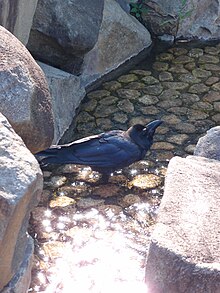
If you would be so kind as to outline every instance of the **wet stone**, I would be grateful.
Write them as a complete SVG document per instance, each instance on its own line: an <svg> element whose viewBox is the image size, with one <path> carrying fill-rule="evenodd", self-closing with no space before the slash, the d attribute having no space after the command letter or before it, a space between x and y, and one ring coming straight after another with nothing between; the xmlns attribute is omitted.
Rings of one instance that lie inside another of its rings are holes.
<svg viewBox="0 0 220 293"><path fill-rule="evenodd" d="M141 200L139 196L134 194L128 194L124 196L119 202L119 204L123 207L128 207L132 205L140 202Z"/></svg>
<svg viewBox="0 0 220 293"><path fill-rule="evenodd" d="M134 110L134 106L129 100L125 99L122 100L117 103L119 104L117 104L119 109L126 113L132 113Z"/></svg>
<svg viewBox="0 0 220 293"><path fill-rule="evenodd" d="M192 134L196 132L196 128L193 124L181 122L179 124L178 122L175 126L175 129L180 132L183 133Z"/></svg>
<svg viewBox="0 0 220 293"><path fill-rule="evenodd" d="M161 117L161 121L162 120L168 124L173 125L174 125L181 122L181 119L176 116L177 115L171 114L169 115L164 115Z"/></svg>
<svg viewBox="0 0 220 293"><path fill-rule="evenodd" d="M171 73L166 71L164 71L160 73L159 76L159 80L162 81L173 81L173 77Z"/></svg>
<svg viewBox="0 0 220 293"><path fill-rule="evenodd" d="M145 87L145 84L141 82L132 82L130 83L125 85L124 88L126 89L139 90Z"/></svg>
<svg viewBox="0 0 220 293"><path fill-rule="evenodd" d="M140 116L136 117L132 117L129 121L129 127L136 124L140 124L145 125L151 121L152 120L148 118L147 120L146 117Z"/></svg>
<svg viewBox="0 0 220 293"><path fill-rule="evenodd" d="M85 198L81 198L81 199L77 201L76 206L81 209L86 209L94 207L97 207L104 204L104 200L102 199Z"/></svg>
<svg viewBox="0 0 220 293"><path fill-rule="evenodd" d="M57 198L50 201L49 204L50 208L60 207L64 207L72 205L75 205L76 201L73 199L69 197L65 196L58 196Z"/></svg>
<svg viewBox="0 0 220 293"><path fill-rule="evenodd" d="M94 129L96 129L96 125L95 122L86 122L86 121L83 123L79 123L77 126L77 131L80 133L84 133L84 135L90 134L93 133ZM80 136L81 138L81 135Z"/></svg>
<svg viewBox="0 0 220 293"><path fill-rule="evenodd" d="M220 114L216 114L212 116L212 120L216 122L216 123L220 123Z"/></svg>
<svg viewBox="0 0 220 293"><path fill-rule="evenodd" d="M184 90L189 86L188 83L184 82L176 82L172 81L174 82L163 82L163 86L168 89L177 90Z"/></svg>
<svg viewBox="0 0 220 293"><path fill-rule="evenodd" d="M189 108L183 107L172 107L167 110L169 113L172 113L180 115L185 115L187 113L188 109Z"/></svg>
<svg viewBox="0 0 220 293"><path fill-rule="evenodd" d="M190 83L194 84L197 83L201 82L201 80L197 78L190 73L186 74L183 74L178 77L179 80L183 82Z"/></svg>
<svg viewBox="0 0 220 293"><path fill-rule="evenodd" d="M203 49L199 48L192 48L188 53L189 56L195 58L197 58L203 55Z"/></svg>
<svg viewBox="0 0 220 293"><path fill-rule="evenodd" d="M78 196L82 197L86 196L91 193L89 186L85 184L82 184L78 183L78 184L67 186L62 186L62 187L58 189L56 193L58 197L66 196L67 197L74 198Z"/></svg>
<svg viewBox="0 0 220 293"><path fill-rule="evenodd" d="M156 61L155 63L154 61L153 68L153 69L160 72L161 71L167 71L169 67L169 64L168 63Z"/></svg>
<svg viewBox="0 0 220 293"><path fill-rule="evenodd" d="M213 105L207 102L199 101L201 102L195 102L192 106L193 109L201 109L206 112L212 111L213 109Z"/></svg>
<svg viewBox="0 0 220 293"><path fill-rule="evenodd" d="M220 102L214 102L214 110L218 112L220 112Z"/></svg>
<svg viewBox="0 0 220 293"><path fill-rule="evenodd" d="M127 122L128 118L126 114L121 112L118 112L113 115L113 120L120 123L124 123Z"/></svg>
<svg viewBox="0 0 220 293"><path fill-rule="evenodd" d="M152 76L147 76L145 77L144 77L141 79L145 84L150 85L156 84L159 83L159 80Z"/></svg>
<svg viewBox="0 0 220 293"><path fill-rule="evenodd" d="M80 172L80 170L85 166L73 164L68 164L60 166L58 170L57 171L61 174L68 174Z"/></svg>
<svg viewBox="0 0 220 293"><path fill-rule="evenodd" d="M161 100L165 99L163 100L172 99L176 99L180 96L180 92L176 90L172 89L166 89L168 90L164 90L160 95L159 98L160 100L163 99Z"/></svg>
<svg viewBox="0 0 220 293"><path fill-rule="evenodd" d="M182 101L180 99L177 99L173 100L164 100L158 103L157 105L160 107L167 109L172 108L170 107L180 106L182 105Z"/></svg>
<svg viewBox="0 0 220 293"><path fill-rule="evenodd" d="M184 150L185 150L185 152L189 154L193 154L195 149L196 145L191 144L187 146L186 146Z"/></svg>
<svg viewBox="0 0 220 293"><path fill-rule="evenodd" d="M133 100L134 99L138 99L136 98L140 97L141 93L137 90L127 89L120 89L116 91L118 92L117 93L120 98L125 98Z"/></svg>
<svg viewBox="0 0 220 293"><path fill-rule="evenodd" d="M204 48L205 53L212 55L216 55L220 53L220 48L216 47L218 46L214 47L208 46Z"/></svg>
<svg viewBox="0 0 220 293"><path fill-rule="evenodd" d="M155 165L154 164L153 162L148 160L149 161L145 160L141 160L132 164L126 168L125 169L126 173L129 175L133 176L137 175L138 172L144 173L142 172L148 172L149 168L151 168Z"/></svg>
<svg viewBox="0 0 220 293"><path fill-rule="evenodd" d="M111 218L115 216L115 215L119 215L122 211L122 207L117 205L101 205L97 207L98 211L103 214L108 218L110 217Z"/></svg>
<svg viewBox="0 0 220 293"><path fill-rule="evenodd" d="M50 177L52 174L52 172L50 171L43 171L43 177L46 178Z"/></svg>
<svg viewBox="0 0 220 293"><path fill-rule="evenodd" d="M148 76L152 74L151 71L136 69L138 70L131 70L130 72L140 76Z"/></svg>
<svg viewBox="0 0 220 293"><path fill-rule="evenodd" d="M206 70L199 68L197 68L193 70L192 73L196 78L207 78L211 76L212 75L211 71Z"/></svg>
<svg viewBox="0 0 220 293"><path fill-rule="evenodd" d="M151 148L153 150L173 150L175 148L174 145L168 142L155 142Z"/></svg>
<svg viewBox="0 0 220 293"><path fill-rule="evenodd" d="M176 56L184 55L188 53L188 50L184 48L176 47L172 47L174 48L171 48L167 51L171 53L172 53Z"/></svg>
<svg viewBox="0 0 220 293"><path fill-rule="evenodd" d="M77 187L78 184L82 185L81 184L85 185L89 195L90 192L90 190L87 186L86 182L87 183L95 183L99 181L101 177L101 174L97 172L92 170L89 166L84 166L77 174L77 175L71 185ZM77 181L77 180L80 181L79 184ZM82 180L84 182L81 182ZM84 183L85 181L86 183Z"/></svg>
<svg viewBox="0 0 220 293"><path fill-rule="evenodd" d="M110 82L106 82L102 84L103 88L109 91L113 91L117 90L122 87L121 83L120 83L117 81L108 81Z"/></svg>
<svg viewBox="0 0 220 293"><path fill-rule="evenodd" d="M160 126L161 127L157 129L157 133L160 134L165 134L169 132L169 128L168 127Z"/></svg>
<svg viewBox="0 0 220 293"><path fill-rule="evenodd" d="M188 70L184 68L183 64L174 64L176 65L172 65L169 69L168 71L174 73L178 73L176 72L181 73L186 73L190 72Z"/></svg>
<svg viewBox="0 0 220 293"><path fill-rule="evenodd" d="M220 66L215 64L204 64L204 68L208 71L219 72L220 70Z"/></svg>
<svg viewBox="0 0 220 293"><path fill-rule="evenodd" d="M83 112L80 112L76 119L78 123L84 122L84 123L89 121L93 121L94 119L94 117L87 112L85 111L81 111Z"/></svg>
<svg viewBox="0 0 220 293"><path fill-rule="evenodd" d="M189 120L195 120L206 119L208 116L209 115L201 111L190 109L189 108L187 115Z"/></svg>
<svg viewBox="0 0 220 293"><path fill-rule="evenodd" d="M217 77L212 76L214 77L209 77L205 82L206 85L209 86L210 86L218 82L219 80L219 78Z"/></svg>
<svg viewBox="0 0 220 293"><path fill-rule="evenodd" d="M200 99L198 95L194 94L187 93L183 93L181 96L182 101L183 99L184 104L189 105L193 104L194 103L199 101Z"/></svg>
<svg viewBox="0 0 220 293"><path fill-rule="evenodd" d="M51 255L49 256L53 259L62 258L63 254L63 252L67 247L66 243L65 242L57 241L49 241L51 242L44 243L42 249L46 255Z"/></svg>
<svg viewBox="0 0 220 293"><path fill-rule="evenodd" d="M96 109L95 113L94 111L94 116L97 118L103 117L107 117L113 113L117 111L117 107L114 105L109 105L107 108L106 105L99 105Z"/></svg>
<svg viewBox="0 0 220 293"><path fill-rule="evenodd" d="M68 179L64 176L54 176L52 177L51 177L49 182L46 182L44 183L48 186L52 186L56 188L61 186L64 185L67 180Z"/></svg>
<svg viewBox="0 0 220 293"><path fill-rule="evenodd" d="M186 64L185 63L184 68L187 69L189 71L191 71L196 68L196 63L195 62L191 62Z"/></svg>
<svg viewBox="0 0 220 293"><path fill-rule="evenodd" d="M157 84L155 85L151 85L144 88L143 87L143 92L150 95L159 95L163 90L163 86L162 88L161 84Z"/></svg>
<svg viewBox="0 0 220 293"><path fill-rule="evenodd" d="M209 93L205 95L202 99L204 101L208 101L206 102L212 103L216 101L220 101L220 93L216 91L210 91Z"/></svg>
<svg viewBox="0 0 220 293"><path fill-rule="evenodd" d="M110 95L111 94L110 91L104 90L98 90L91 92L87 94L87 97L90 99L100 99Z"/></svg>
<svg viewBox="0 0 220 293"><path fill-rule="evenodd" d="M146 115L155 115L161 112L159 110L158 108L154 106L150 106L146 107L144 106L140 106L138 110L142 113Z"/></svg>
<svg viewBox="0 0 220 293"><path fill-rule="evenodd" d="M211 86L211 90L212 89L216 91L220 91L220 82L218 82L214 84Z"/></svg>
<svg viewBox="0 0 220 293"><path fill-rule="evenodd" d="M156 96L145 95L143 96L139 98L138 97L138 101L142 104L146 106L148 106L156 104L159 100Z"/></svg>
<svg viewBox="0 0 220 293"><path fill-rule="evenodd" d="M51 197L51 191L46 189L44 189L40 197L39 205L40 203L41 205L47 203L48 202L50 197Z"/></svg>
<svg viewBox="0 0 220 293"><path fill-rule="evenodd" d="M127 177L125 175L120 173L122 171L118 170L120 171L116 171L113 175L111 175L109 179L109 183L116 184L122 186L122 185L126 185L127 179Z"/></svg>
<svg viewBox="0 0 220 293"><path fill-rule="evenodd" d="M193 58L190 57L186 55L181 55L177 57L171 62L178 64L184 64L189 63L193 61Z"/></svg>
<svg viewBox="0 0 220 293"><path fill-rule="evenodd" d="M114 184L107 184L105 185L101 185L94 188L93 189L92 194L95 195L96 195L102 198L106 198L110 197L119 196L121 191L121 188L118 186Z"/></svg>
<svg viewBox="0 0 220 293"><path fill-rule="evenodd" d="M156 59L159 61L170 61L174 59L172 58L174 58L172 54L165 52L160 54L159 54Z"/></svg>
<svg viewBox="0 0 220 293"><path fill-rule="evenodd" d="M188 138L189 140L189 136L185 134L176 134L178 135L173 135L167 138L167 141L173 143L180 145L182 145Z"/></svg>
<svg viewBox="0 0 220 293"><path fill-rule="evenodd" d="M126 74L128 75L123 75L118 78L118 81L123 83L127 83L132 82L138 80L138 77L134 74Z"/></svg>
<svg viewBox="0 0 220 293"><path fill-rule="evenodd" d="M94 111L95 107L96 109L97 104L97 100L93 99L91 99L91 100L87 102L82 105L82 110L84 110L88 112L90 112Z"/></svg>
<svg viewBox="0 0 220 293"><path fill-rule="evenodd" d="M205 120L198 120L194 122L194 124L197 129L197 133L199 133L203 136L204 135L206 135L206 131L213 127L214 126L216 125L213 123L214 122L208 119Z"/></svg>
<svg viewBox="0 0 220 293"><path fill-rule="evenodd" d="M148 173L150 174L142 174L135 176L133 180L128 183L129 188L136 187L142 189L148 189L155 188L161 185L162 181L160 177L154 174L152 174Z"/></svg>
<svg viewBox="0 0 220 293"><path fill-rule="evenodd" d="M105 130L107 131L113 127L113 124L111 120L107 118L98 118L97 117L96 122L97 125L100 129Z"/></svg>
<svg viewBox="0 0 220 293"><path fill-rule="evenodd" d="M174 153L170 151L161 151L163 152L158 152L157 157L158 160L161 161L166 162L170 161L170 159L174 157Z"/></svg>
<svg viewBox="0 0 220 293"><path fill-rule="evenodd" d="M114 96L109 96L105 98L104 98L99 101L100 104L108 106L108 105L112 105L113 104L117 101L118 101L118 98Z"/></svg>
<svg viewBox="0 0 220 293"><path fill-rule="evenodd" d="M209 63L218 64L220 60L219 59L217 56L209 55L204 55L200 57L198 61L200 63Z"/></svg>
<svg viewBox="0 0 220 293"><path fill-rule="evenodd" d="M209 88L210 87L208 87L204 84L202 83L198 83L200 84L195 84L191 86L190 87L188 90L188 92L198 94L200 94L208 92Z"/></svg>

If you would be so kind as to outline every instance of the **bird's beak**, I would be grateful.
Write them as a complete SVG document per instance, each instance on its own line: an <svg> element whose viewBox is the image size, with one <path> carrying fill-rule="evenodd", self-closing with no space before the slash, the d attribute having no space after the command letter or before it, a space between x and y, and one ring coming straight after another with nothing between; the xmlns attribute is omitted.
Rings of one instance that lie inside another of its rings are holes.
<svg viewBox="0 0 220 293"><path fill-rule="evenodd" d="M146 125L146 128L144 129L147 134L148 132L148 135L153 135L157 127L161 125L163 122L164 121L159 120L155 120Z"/></svg>

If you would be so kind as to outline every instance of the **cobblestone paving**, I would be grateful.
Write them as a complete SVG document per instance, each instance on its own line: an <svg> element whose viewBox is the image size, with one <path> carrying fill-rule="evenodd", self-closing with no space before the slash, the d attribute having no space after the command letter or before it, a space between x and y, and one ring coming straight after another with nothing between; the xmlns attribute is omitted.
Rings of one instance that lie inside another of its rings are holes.
<svg viewBox="0 0 220 293"><path fill-rule="evenodd" d="M107 282L115 282L117 292L122 281L130 286L132 282L143 286L144 272L144 262L150 235L163 191L164 178L168 162L174 155L185 156L192 153L198 140L207 130L220 123L220 45L189 49L177 47L171 48L157 56L150 70L137 69L131 71L115 80L104 83L99 89L89 93L83 103L75 122L76 127L71 140L112 129L125 129L136 123L147 123L155 119L161 119L165 122L157 131L152 149L147 155L146 159L118 172L111 177L109 184L102 186L98 184L99 174L92 171L86 167L71 165L62 166L45 171L45 187L40 204L33 213L31 222L30 231L36 241L35 265L33 271L32 292L46 292L45 289L55 288L53 292L70 292L65 284L70 283L72 287L76 286L80 280L79 271L83 271L83 279L88 281L88 291L79 288L78 292L108 292L105 287L98 291L96 283L106 282L106 286L112 286ZM109 267L109 261L114 269L108 272L108 278L99 272L99 276L91 274L105 258L107 253L112 256L103 266ZM63 269L65 273L60 275L58 262L61 258L63 264L68 264L68 269ZM136 267L131 277L125 267ZM101 253L103 247L107 247L111 250L104 251L104 257ZM126 251L127 260L120 257ZM63 274L68 279L64 285ZM63 253L68 250L68 257ZM69 257L75 260L70 262ZM113 280L108 281L111 275ZM84 254L89 251L89 256ZM76 259L76 254L81 256Z"/></svg>

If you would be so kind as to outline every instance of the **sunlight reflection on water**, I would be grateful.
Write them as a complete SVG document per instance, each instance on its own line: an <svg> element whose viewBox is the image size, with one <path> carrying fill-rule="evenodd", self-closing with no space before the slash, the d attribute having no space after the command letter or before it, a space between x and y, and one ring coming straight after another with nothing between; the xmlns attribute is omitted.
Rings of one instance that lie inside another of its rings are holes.
<svg viewBox="0 0 220 293"><path fill-rule="evenodd" d="M121 170L111 177L112 182L105 186L97 184L94 186L89 183L94 178L99 180L99 176L89 168L80 168L74 178L71 173L61 188L51 189L50 201L46 202L46 206L39 206L35 216L34 228L32 236L36 239L38 248L35 254L32 286L28 291L34 293L70 293L74 292L85 293L101 293L124 292L129 293L135 290L139 293L147 293L147 287L144 281L145 273L145 263L152 223L154 223L161 196L162 181L155 182L159 178L148 168L149 163L142 161L139 169L134 166L123 173ZM156 188L147 188L138 183L129 186L129 181L139 178L143 180L149 177L149 183L154 180ZM101 199L102 203L97 207L77 208L77 202L82 199L89 200L89 204ZM161 175L161 169L165 166L160 166L157 170L157 174ZM70 201L65 201L69 195ZM113 184L116 179L117 185ZM61 177L57 176L57 181Z"/></svg>
<svg viewBox="0 0 220 293"><path fill-rule="evenodd" d="M70 220L76 222L71 241L63 242L59 252L55 257L55 261L51 261L51 257L46 256L48 252L53 254L53 243L57 242L52 240L45 244L48 250L43 249L40 251L42 258L47 265L47 269L38 272L37 277L40 284L45 286L45 291L42 291L38 285L35 285L31 292L58 293L70 293L75 292L86 293L90 292L99 293L125 292L127 293L136 291L140 293L146 293L147 289L144 283L144 257L141 252L137 253L138 245L134 245L134 238L136 238L136 233L131 230L127 231L125 225L124 227L117 221L120 216L120 221L126 221L125 215L121 214L117 217L109 208L107 215L107 219L94 208L89 211L84 213L75 213ZM59 216L57 226L60 230L65 228L65 224L70 222L69 216ZM43 220L45 231L52 229L50 219L52 215L50 210L46 210L46 214L47 218ZM92 227L80 228L81 223L92 219L93 223ZM142 210L148 209L150 206L141 204L138 208L142 217Z"/></svg>

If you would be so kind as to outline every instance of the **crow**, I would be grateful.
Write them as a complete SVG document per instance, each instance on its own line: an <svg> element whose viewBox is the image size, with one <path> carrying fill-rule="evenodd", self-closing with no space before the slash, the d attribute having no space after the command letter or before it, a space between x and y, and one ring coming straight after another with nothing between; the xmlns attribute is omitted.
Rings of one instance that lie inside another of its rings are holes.
<svg viewBox="0 0 220 293"><path fill-rule="evenodd" d="M131 127L127 131L117 130L113 130L99 134L90 136L80 139L68 144L53 146L50 148L35 154L35 156L42 167L49 164L77 164L90 166L92 170L100 172L102 175L103 181L107 181L110 174L117 169L121 169L130 165L131 164L144 158L147 152L153 143L153 138L156 128L163 122L160 120L155 120L144 126L140 124L137 124Z"/></svg>

